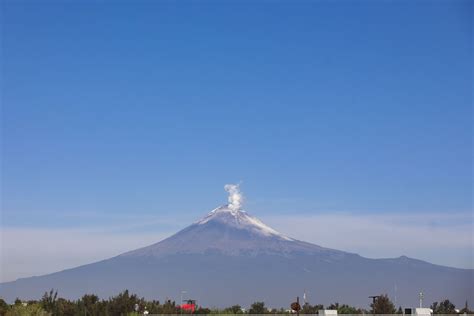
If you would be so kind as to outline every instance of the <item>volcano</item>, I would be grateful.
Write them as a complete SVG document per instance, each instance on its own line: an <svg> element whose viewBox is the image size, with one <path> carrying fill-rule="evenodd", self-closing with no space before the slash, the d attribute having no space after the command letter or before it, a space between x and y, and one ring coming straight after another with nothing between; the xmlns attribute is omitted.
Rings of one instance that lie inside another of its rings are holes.
<svg viewBox="0 0 474 316"><path fill-rule="evenodd" d="M176 254L187 255L197 254L202 255L213 253L230 256L238 256L242 255L254 257L261 255L275 255L289 257L298 254L316 254L324 252L342 256L344 252L329 249L290 238L278 232L243 210L232 210L227 204L211 211L207 216L172 236L158 243L123 254L118 257L139 257L158 258Z"/></svg>
<svg viewBox="0 0 474 316"><path fill-rule="evenodd" d="M474 270L445 267L403 256L390 259L369 259L356 254L327 248L291 238L276 231L245 211L241 209L241 195L231 186L229 204L216 208L201 219L168 238L149 246L124 253L118 256L98 262L42 276L20 279L0 285L0 296L10 301L18 297L25 299L37 299L46 291L56 288L61 296L73 299L88 293L94 293L105 299L126 289L145 297L163 300L167 298L176 299L183 290L201 305L222 307L237 304L247 306L256 301L263 301L270 307L286 307L294 298L305 290L312 304L339 302L367 308L369 295L385 293L397 296L397 304L404 306L417 306L418 294L422 289L428 301L438 301L448 298L459 306L467 301L474 305ZM394 293L395 285L399 291Z"/></svg>

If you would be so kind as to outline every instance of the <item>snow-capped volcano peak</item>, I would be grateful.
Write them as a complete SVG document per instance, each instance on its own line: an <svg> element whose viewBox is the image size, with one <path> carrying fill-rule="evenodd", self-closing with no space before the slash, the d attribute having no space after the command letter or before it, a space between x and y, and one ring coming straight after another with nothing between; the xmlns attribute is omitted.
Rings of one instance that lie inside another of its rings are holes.
<svg viewBox="0 0 474 316"><path fill-rule="evenodd" d="M294 240L278 232L265 224L257 218L252 216L245 211L233 208L231 204L227 204L219 207L213 210L200 220L194 224L201 225L213 222L223 224L235 228L249 231L267 237L276 237L284 240L291 241Z"/></svg>
<svg viewBox="0 0 474 316"><path fill-rule="evenodd" d="M232 209L229 204L227 205L223 205L215 209L210 212L203 218L197 222L195 223L198 224L204 224L213 219L220 218L226 218L231 221L234 220L238 221L239 217L242 217L244 213L247 213L245 211Z"/></svg>
<svg viewBox="0 0 474 316"><path fill-rule="evenodd" d="M228 203L214 209L201 219L171 236L155 244L126 253L121 256L143 256L160 257L168 255L217 253L225 255L236 256L241 255L248 256L267 255L290 256L298 253L315 254L324 252L338 255L335 251L326 249L319 246L304 242L285 236L243 210L242 203L243 197L237 185L226 185L225 189L229 192Z"/></svg>
<svg viewBox="0 0 474 316"><path fill-rule="evenodd" d="M219 207L213 210L195 224L200 225L204 225L210 223L217 223L225 225L224 226L246 231L265 237L275 237L281 240L292 241L294 240L278 232L265 224L258 219L250 215L242 209L242 205L244 198L242 193L238 184L228 184L223 187L229 193L228 200L228 204Z"/></svg>

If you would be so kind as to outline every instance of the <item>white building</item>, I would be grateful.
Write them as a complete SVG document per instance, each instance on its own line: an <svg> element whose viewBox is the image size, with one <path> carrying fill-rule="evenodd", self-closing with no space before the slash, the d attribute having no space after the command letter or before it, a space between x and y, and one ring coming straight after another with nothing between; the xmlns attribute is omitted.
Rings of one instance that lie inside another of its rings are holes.
<svg viewBox="0 0 474 316"><path fill-rule="evenodd" d="M318 316L337 316L337 310L319 310L318 312Z"/></svg>

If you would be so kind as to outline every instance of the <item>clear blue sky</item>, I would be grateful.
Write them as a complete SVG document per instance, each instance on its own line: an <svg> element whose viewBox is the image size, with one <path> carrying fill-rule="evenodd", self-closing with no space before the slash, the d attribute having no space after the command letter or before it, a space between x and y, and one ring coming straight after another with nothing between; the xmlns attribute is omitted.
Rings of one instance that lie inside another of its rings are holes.
<svg viewBox="0 0 474 316"><path fill-rule="evenodd" d="M310 214L321 212L375 213L379 214L450 213L472 214L472 30L473 6L469 1L224 1L185 1L99 2L51 1L38 3L2 0L2 161L2 213L4 226L66 227L78 224L67 216L84 213L110 217L132 213L138 216L173 214L190 222L226 200L223 184L242 181L248 205L255 214Z"/></svg>

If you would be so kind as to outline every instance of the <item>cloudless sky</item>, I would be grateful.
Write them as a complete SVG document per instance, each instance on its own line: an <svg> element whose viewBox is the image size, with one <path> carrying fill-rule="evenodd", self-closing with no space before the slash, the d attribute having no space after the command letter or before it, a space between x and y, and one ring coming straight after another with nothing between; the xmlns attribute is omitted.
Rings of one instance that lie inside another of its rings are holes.
<svg viewBox="0 0 474 316"><path fill-rule="evenodd" d="M451 213L472 214L472 70L473 6L471 1L178 1L99 2L51 1L40 3L2 0L2 218L4 226L63 227L78 224L70 218L83 213L108 219L130 213L139 216L177 216L191 222L227 200L222 185L242 181L249 211L255 214L313 214L319 212L378 213Z"/></svg>

